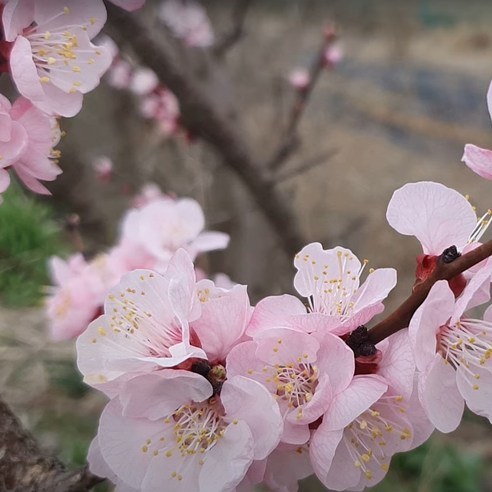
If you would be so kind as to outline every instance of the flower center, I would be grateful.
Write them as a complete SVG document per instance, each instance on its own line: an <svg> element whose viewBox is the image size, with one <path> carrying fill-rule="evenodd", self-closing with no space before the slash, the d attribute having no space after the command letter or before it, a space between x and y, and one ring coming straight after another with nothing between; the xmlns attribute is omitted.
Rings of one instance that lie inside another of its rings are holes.
<svg viewBox="0 0 492 492"><path fill-rule="evenodd" d="M405 408L399 404L404 400L401 396L384 397L354 420L345 430L343 439L356 468L361 469L368 481L374 477L378 468L384 472L388 471L391 456L400 449L395 449L394 442L407 441L412 438L411 430L398 420L397 413L405 413Z"/></svg>
<svg viewBox="0 0 492 492"><path fill-rule="evenodd" d="M78 92L83 83L77 79L84 70L85 65L96 65L96 56L101 53L97 48L90 45L81 47L78 35L86 31L88 26L98 22L95 18L88 19L86 23L59 26L49 30L49 25L59 18L70 13L69 7L64 7L64 9L40 25L34 23L23 32L23 36L29 40L31 47L33 59L39 74L40 83L52 83L65 89L70 93ZM67 88L67 77L72 87Z"/></svg>
<svg viewBox="0 0 492 492"><path fill-rule="evenodd" d="M175 422L174 431L177 446L182 456L193 455L199 453L204 454L210 449L223 437L227 425L224 421L223 416L224 412L221 404L219 398L211 398L207 403L192 403L181 406L171 417Z"/></svg>
<svg viewBox="0 0 492 492"><path fill-rule="evenodd" d="M318 383L318 367L309 363L299 363L298 365L290 364L286 366L276 366L276 375L273 377L277 387L276 391L276 395L287 402L288 409L297 408L311 401ZM298 414L298 418L302 418L302 410L300 409Z"/></svg>
<svg viewBox="0 0 492 492"><path fill-rule="evenodd" d="M355 257L347 252L337 251L337 258L334 268L327 264L323 266L320 274L313 272L315 291L309 301L311 311L318 312L331 316L337 316L343 319L349 318L352 314L355 308L355 304L352 300L353 295L356 293L359 287L359 279L369 260L364 260L362 266Z"/></svg>
<svg viewBox="0 0 492 492"><path fill-rule="evenodd" d="M485 365L492 356L492 323L481 320L467 319L462 319L454 324L442 326L437 336L438 345L438 349L446 362L450 363L455 369L460 368L469 376L471 376L472 386L473 390L479 390L480 373L475 369Z"/></svg>

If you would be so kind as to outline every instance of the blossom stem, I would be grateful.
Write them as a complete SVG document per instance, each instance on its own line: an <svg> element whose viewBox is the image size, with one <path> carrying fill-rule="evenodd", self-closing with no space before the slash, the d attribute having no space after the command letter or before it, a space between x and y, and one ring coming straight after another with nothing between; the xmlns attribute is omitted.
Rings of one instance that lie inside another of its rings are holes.
<svg viewBox="0 0 492 492"><path fill-rule="evenodd" d="M413 315L418 308L424 301L435 283L440 280L449 280L458 275L491 256L492 256L492 239L467 253L455 259L449 263L445 263L445 256L441 255L434 270L427 279L415 285L410 296L393 312L388 316L369 330L369 339L372 343L376 344L398 331L407 327Z"/></svg>

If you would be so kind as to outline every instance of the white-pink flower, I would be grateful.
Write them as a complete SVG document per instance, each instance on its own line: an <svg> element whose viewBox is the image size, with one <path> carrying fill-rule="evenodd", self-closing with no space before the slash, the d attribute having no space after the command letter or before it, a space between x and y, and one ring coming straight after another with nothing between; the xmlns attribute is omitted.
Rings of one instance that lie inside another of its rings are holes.
<svg viewBox="0 0 492 492"><path fill-rule="evenodd" d="M337 335L343 335L366 323L374 316L384 310L383 301L396 283L396 271L391 268L384 268L371 271L364 283L360 286L360 278L367 262L361 263L350 250L340 247L324 251L320 243L311 243L303 248L295 257L294 263L298 271L294 279L294 286L300 295L307 298L309 305L307 314L304 304L296 298L288 295L267 297L257 305L247 334L253 336L258 330L282 326L307 331L307 330L328 331Z"/></svg>
<svg viewBox="0 0 492 492"><path fill-rule="evenodd" d="M87 383L96 386L113 380L128 373L148 372L161 368L176 366L191 358L208 358L200 347L199 340L190 329L190 323L198 319L201 313L201 308L196 292L194 267L188 254L183 250L179 250L172 259L163 276L148 270L136 270L123 276L117 286L111 289L104 304L104 314L90 324L77 340L78 365Z"/></svg>
<svg viewBox="0 0 492 492"><path fill-rule="evenodd" d="M106 48L93 45L90 40L100 31L106 20L106 10L103 3L99 0L8 0L5 4L2 17L4 39L12 44L10 54L10 70L18 92L46 113L72 117L80 111L83 94L92 90L99 84L100 78L111 63L111 55Z"/></svg>
<svg viewBox="0 0 492 492"><path fill-rule="evenodd" d="M214 43L214 34L208 17L205 10L200 4L193 0L188 0L184 2L180 0L165 0L162 5L159 14L164 23L171 29L175 36L182 39L188 45L194 47L207 47Z"/></svg>
<svg viewBox="0 0 492 492"><path fill-rule="evenodd" d="M481 148L472 144L465 144L464 153L462 160L470 169L480 176L488 180L492 180L492 150ZM487 103L489 114L492 119L492 84L491 82L487 94Z"/></svg>
<svg viewBox="0 0 492 492"><path fill-rule="evenodd" d="M130 210L123 219L122 226L122 231L120 243L130 242L139 246L141 250L155 258L156 262L162 262L166 264L175 252L180 248L186 249L193 260L198 254L227 247L229 236L225 233L203 230L205 226L205 220L202 208L195 200L188 198L174 200L167 197L155 199L137 209Z"/></svg>
<svg viewBox="0 0 492 492"><path fill-rule="evenodd" d="M110 473L110 477L127 486L145 492L155 492L162 490L207 492L212 491L228 492L233 490L243 479L253 462L265 459L277 445L281 433L282 423L275 400L258 382L240 376L228 377L217 394L206 377L187 371L166 369L159 372L136 377L123 386L119 395L108 404L101 417L98 434L89 458L91 469L95 472L107 472L96 459L102 458Z"/></svg>
<svg viewBox="0 0 492 492"><path fill-rule="evenodd" d="M39 181L52 181L62 172L58 165L59 151L53 150L60 138L60 132L58 124L55 118L47 115L35 107L25 98L18 98L12 106L6 97L0 95L0 192L5 191L9 183L9 179L6 168L12 168L17 174L23 183L32 191L43 194L49 194L49 192Z"/></svg>
<svg viewBox="0 0 492 492"><path fill-rule="evenodd" d="M284 419L284 430L281 438L284 443L301 445L307 443L310 437L309 425L321 417L328 409L334 398L348 387L354 375L354 356L352 351L341 339L328 333L324 334L319 340L307 333L285 328L264 330L257 335L253 341L244 342L233 349L227 359L228 374L250 377L262 383L276 398Z"/></svg>
<svg viewBox="0 0 492 492"><path fill-rule="evenodd" d="M457 428L461 420L465 402L474 413L487 417L492 423L492 367L490 360L492 353L492 309L488 309L482 321L466 317L464 312L477 304L476 293L485 285L490 298L490 285L492 266L490 262L473 276L457 300L446 281L439 281L432 288L427 298L414 315L410 323L409 330L419 375L419 396L428 418L441 432L450 432Z"/></svg>
<svg viewBox="0 0 492 492"><path fill-rule="evenodd" d="M323 417L321 424L313 433L310 446L310 456L315 473L325 486L334 490L362 490L379 482L387 473L392 456L397 452L406 451L419 445L427 439L433 431L433 427L425 416L417 399L414 378L415 365L408 339L408 333L402 331L377 345L379 352L371 364L356 365L356 375L348 388L335 399ZM359 370L367 371L369 366L373 370L363 375L358 374Z"/></svg>

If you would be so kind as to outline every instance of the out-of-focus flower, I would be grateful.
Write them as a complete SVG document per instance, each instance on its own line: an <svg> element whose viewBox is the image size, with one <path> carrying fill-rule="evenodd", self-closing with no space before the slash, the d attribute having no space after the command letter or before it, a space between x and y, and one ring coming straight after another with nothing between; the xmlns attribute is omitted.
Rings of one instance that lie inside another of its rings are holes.
<svg viewBox="0 0 492 492"><path fill-rule="evenodd" d="M113 171L113 162L109 157L105 156L100 156L93 160L92 165L98 179L103 182L108 182L111 180Z"/></svg>
<svg viewBox="0 0 492 492"><path fill-rule="evenodd" d="M130 90L137 95L141 96L149 94L157 88L159 81L155 73L151 69L145 68L138 68L133 71L129 87Z"/></svg>
<svg viewBox="0 0 492 492"><path fill-rule="evenodd" d="M305 89L309 85L310 81L310 77L309 73L306 69L302 68L297 68L290 73L288 79L291 85L297 90L301 91Z"/></svg>
<svg viewBox="0 0 492 492"><path fill-rule="evenodd" d="M165 0L160 9L160 17L163 21L171 30L175 36L181 39L190 46L195 47L206 47L212 45L214 41L214 34L208 17L204 8L197 2L193 0L182 1L180 0Z"/></svg>
<svg viewBox="0 0 492 492"><path fill-rule="evenodd" d="M338 43L333 43L325 50L324 57L324 61L327 68L331 68L335 66L343 60L344 54L340 44Z"/></svg>
<svg viewBox="0 0 492 492"><path fill-rule="evenodd" d="M61 138L58 123L55 118L44 113L35 107L25 98L18 98L12 106L4 96L0 95L0 192L5 191L10 181L6 168L12 168L27 187L32 191L43 194L51 194L39 181L52 181L62 172L58 165L59 151L53 149Z"/></svg>
<svg viewBox="0 0 492 492"><path fill-rule="evenodd" d="M140 112L144 117L155 121L163 135L168 136L176 132L179 126L180 110L178 100L172 92L163 87L159 87L151 93L144 95L139 102Z"/></svg>
<svg viewBox="0 0 492 492"><path fill-rule="evenodd" d="M20 94L31 101L36 106L47 113L70 117L78 113L81 108L83 94L92 90L99 84L100 78L111 63L111 57L106 48L93 45L90 40L100 31L106 20L106 11L103 3L99 0L54 0L47 2L43 0L8 0L5 4L2 15L3 31L5 42L10 43L9 65L12 77Z"/></svg>

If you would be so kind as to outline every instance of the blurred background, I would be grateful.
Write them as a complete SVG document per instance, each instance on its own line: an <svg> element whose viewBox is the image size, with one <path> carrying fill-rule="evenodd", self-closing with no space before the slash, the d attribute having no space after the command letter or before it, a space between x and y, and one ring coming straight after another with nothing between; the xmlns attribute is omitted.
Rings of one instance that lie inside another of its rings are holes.
<svg viewBox="0 0 492 492"><path fill-rule="evenodd" d="M274 186L295 214L305 242L320 241L326 249L339 244L352 249L360 258L368 258L372 267L396 267L400 282L389 300L387 310L395 306L410 293L418 245L412 238L401 237L386 224L385 209L393 191L409 181L435 180L469 195L479 214L492 206L492 186L469 171L460 161L465 142L492 148L492 130L485 97L492 75L492 6L488 0L266 0L252 2L244 20L244 35L213 68L214 85L204 80L213 97L226 100L237 113L236 123L252 154L261 162L275 149L297 93L287 79L294 68L308 68L319 48L326 25L335 24L343 59L320 76L298 128L302 146L286 160ZM42 298L50 282L45 263L52 254L65 257L78 249L67 230L67 217L77 213L86 252L95 253L114 244L121 218L135 193L147 182L156 182L164 192L196 198L204 209L208 228L231 234L229 249L209 255L203 262L211 272L226 272L235 282L248 284L252 302L266 295L292 291L294 269L281 244L241 181L206 144L182 132L167 137L139 113L135 96L129 91L117 90L105 81L85 98L82 113L61 123L66 134L61 143L63 173L50 187L54 196L40 200L14 186L6 195L0 213L0 393L45 446L71 465L83 465L88 444L94 435L104 399L82 384L74 362L74 342L49 342ZM492 491L492 429L485 420L467 414L460 429L449 435L437 435L416 451L396 457L387 479L373 490L432 492ZM234 2L202 0L217 38L228 29ZM94 171L93 160L102 155L110 157L114 164L112 180L102 182ZM160 28L153 19L160 2L153 1L138 15L158 37ZM300 485L303 492L323 491L313 478ZM121 53L138 62L138 53L123 45ZM182 64L194 64L195 59L183 57ZM1 88L8 89L8 82L0 80Z"/></svg>

